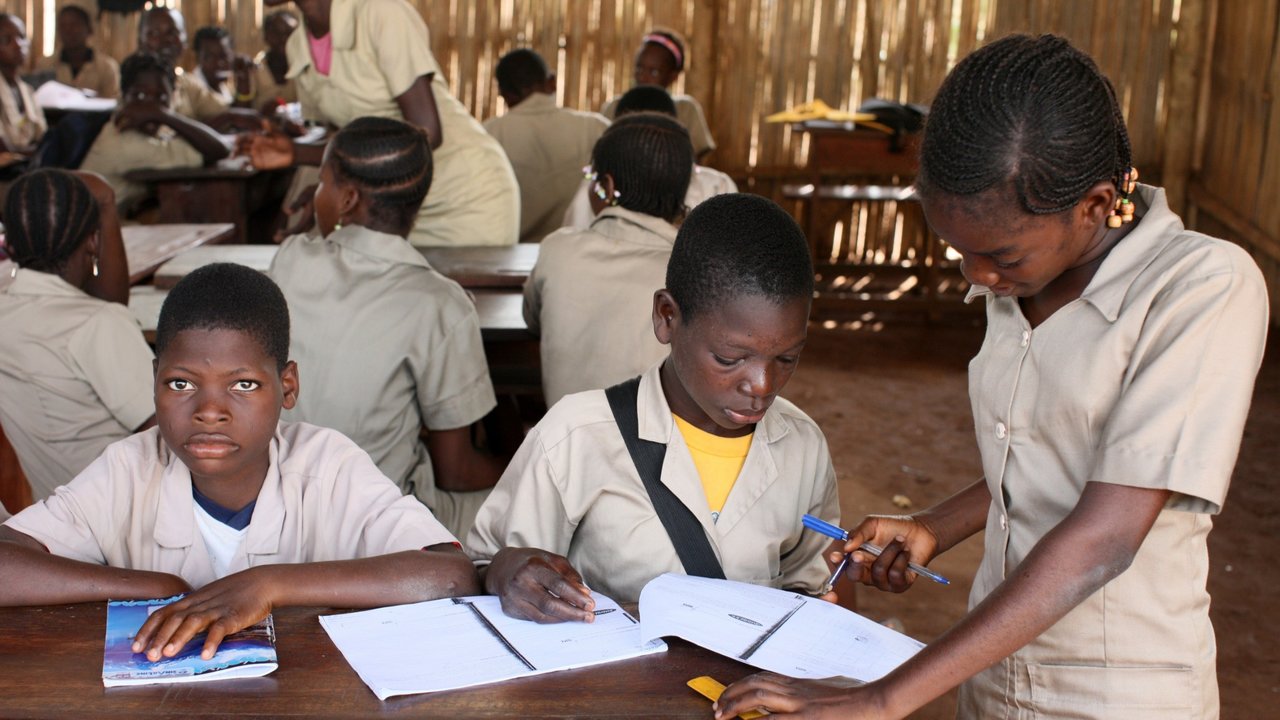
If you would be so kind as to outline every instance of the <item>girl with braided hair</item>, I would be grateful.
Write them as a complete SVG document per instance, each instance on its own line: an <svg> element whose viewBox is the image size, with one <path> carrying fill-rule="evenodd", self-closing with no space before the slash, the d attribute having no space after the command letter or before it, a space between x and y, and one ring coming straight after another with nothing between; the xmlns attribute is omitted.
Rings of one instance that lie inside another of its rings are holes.
<svg viewBox="0 0 1280 720"><path fill-rule="evenodd" d="M408 240L433 181L434 167L428 136L418 127L390 118L362 117L344 126L327 146L314 201L316 225L322 236L295 235L285 240L268 271L288 300L294 330L291 352L309 386L285 418L338 429L368 452L381 471L424 503L456 537L464 538L477 510L503 469L502 462L472 446L471 427L497 405L481 340L478 315L467 293L455 282L435 272ZM425 444L419 440L423 428L428 431Z"/></svg>
<svg viewBox="0 0 1280 720"><path fill-rule="evenodd" d="M152 354L132 314L124 305L128 297L128 275L113 192L104 180L92 174L48 169L30 172L14 182L5 201L5 244L15 266L0 281L0 337L0 423L14 447L36 500L44 498L84 470L108 445L150 425L154 410L152 387Z"/></svg>
<svg viewBox="0 0 1280 720"><path fill-rule="evenodd" d="M1262 274L1241 247L1185 229L1160 188L1137 184L1126 128L1112 87L1091 59L1057 36L1011 36L976 51L955 67L938 92L925 128L918 188L931 227L961 254L972 300L985 302L988 322L985 343L970 365L970 394L985 477L933 508L906 517L871 516L855 528L844 546L861 581L899 593L916 581L906 562L923 563L985 529L985 553L972 590L967 617L883 679L850 690L763 674L733 685L716 705L719 719L757 706L809 718L902 718L960 683L960 718L1217 718L1219 713L1213 630L1209 618L1207 535L1226 495L1263 350L1268 308ZM865 541L887 548L878 559L856 550Z"/></svg>

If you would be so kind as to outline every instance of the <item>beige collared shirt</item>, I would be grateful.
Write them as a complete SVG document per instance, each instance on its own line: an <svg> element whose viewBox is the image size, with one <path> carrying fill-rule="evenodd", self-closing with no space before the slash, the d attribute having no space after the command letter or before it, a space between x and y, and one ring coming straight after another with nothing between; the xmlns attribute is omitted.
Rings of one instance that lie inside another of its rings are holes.
<svg viewBox="0 0 1280 720"><path fill-rule="evenodd" d="M395 99L406 92L421 76L432 75L431 87L440 122L443 144L433 151L434 174L430 189L409 240L416 246L481 245L510 245L518 241L520 224L519 188L503 149L450 93L445 75L432 54L428 31L420 13L404 0L332 0L331 11L332 61L328 77L314 69L305 28L291 35L286 49L291 63L288 77L295 80L304 117L343 126L362 115L405 119Z"/></svg>
<svg viewBox="0 0 1280 720"><path fill-rule="evenodd" d="M478 563L488 562L503 547L535 547L566 556L590 587L622 602L635 602L646 582L665 572L683 572L683 567L628 453L603 390L572 395L555 405L529 434L479 514L466 546ZM787 400L779 398L756 427L746 461L719 516L714 522L696 467L666 401L656 365L642 376L638 396L639 437L668 445L660 479L699 520L728 578L773 587L817 591L829 573L821 553L830 540L802 528L801 516L808 512L835 524L839 522L837 486L825 438L815 423Z"/></svg>
<svg viewBox="0 0 1280 720"><path fill-rule="evenodd" d="M126 180L125 174L133 170L201 167L204 163L203 155L169 128L162 126L154 136L135 130L121 132L112 121L107 121L81 164L81 169L101 174L115 191L117 206L126 213L139 200L148 195L147 185Z"/></svg>
<svg viewBox="0 0 1280 720"><path fill-rule="evenodd" d="M716 144L709 129L703 110L697 100L692 96L680 94L671 94L675 107L678 121L686 127L690 134L695 160L699 158L705 153L715 150ZM616 107L622 96L616 96L608 101L601 110L601 114L612 121L616 116Z"/></svg>
<svg viewBox="0 0 1280 720"><path fill-rule="evenodd" d="M277 83L275 77L267 64L266 51L262 51L255 58L256 67L253 76L253 84L252 91L254 98L250 105L256 110L261 110L262 105L270 101L282 100L286 103L298 102L298 97L294 80L286 77L282 83Z"/></svg>
<svg viewBox="0 0 1280 720"><path fill-rule="evenodd" d="M455 541L422 504L401 494L360 448L336 431L304 424L281 422L270 445L270 464L244 539L230 562L228 573L265 565L367 558ZM91 466L53 496L18 513L4 524L41 542L55 555L109 566L179 575L196 589L216 579L211 558L196 523L190 473L153 428L111 445Z"/></svg>
<svg viewBox="0 0 1280 720"><path fill-rule="evenodd" d="M154 413L152 355L133 316L125 306L92 297L55 275L22 268L0 294L0 422L16 452L37 500L45 497L80 473L111 443L128 436Z"/></svg>
<svg viewBox="0 0 1280 720"><path fill-rule="evenodd" d="M560 227L562 218L583 177L582 168L590 162L593 147L608 125L610 120L598 114L557 107L553 95L535 92L502 116L484 122L484 129L501 144L510 161L520 188L521 212L520 241L536 242Z"/></svg>
<svg viewBox="0 0 1280 720"><path fill-rule="evenodd" d="M230 106L230 98L225 98L208 88L201 80L197 79L195 71L185 72L180 68L175 71L175 86L170 105L173 111L201 122L207 123L226 112Z"/></svg>
<svg viewBox="0 0 1280 720"><path fill-rule="evenodd" d="M286 239L268 270L287 298L291 319L292 357L298 364L301 386L297 406L284 417L339 429L367 451L381 470L405 491L415 493L451 530L468 528L483 495L465 507L455 496L472 496L476 493L447 493L436 488L430 457L419 437L419 429L444 430L466 427L483 418L496 404L475 307L459 284L437 273L404 238L349 224L323 239L300 234Z"/></svg>
<svg viewBox="0 0 1280 720"><path fill-rule="evenodd" d="M69 86L91 91L99 98L120 98L120 77L119 64L107 53L91 48L91 56L78 73L73 74L70 64L62 61L60 52L46 58L42 58L37 64L37 69L54 71L54 79L58 82Z"/></svg>
<svg viewBox="0 0 1280 720"><path fill-rule="evenodd" d="M960 718L1217 718L1218 710L1214 633L1209 618L1207 535L1226 495L1263 350L1268 310L1265 286L1257 266L1239 246L1186 230L1167 205L1163 190L1140 185L1141 202L1149 207L1140 224L1111 251L1082 295L1033 329L1026 321L1015 298L991 296L986 288L975 287L969 296L986 295L988 328L982 349L970 364L970 389L979 448L992 498L985 537L985 553L969 600L973 606L990 594L1076 505L1088 481L1173 491L1129 568L1083 602L1039 638L965 684L961 693Z"/></svg>
<svg viewBox="0 0 1280 720"><path fill-rule="evenodd" d="M47 130L47 124L43 111L34 98L34 92L30 85L18 78L16 87L9 85L7 81L0 76L0 136L13 152L31 152ZM14 92L21 97L21 109ZM7 164L0 160L0 165Z"/></svg>
<svg viewBox="0 0 1280 720"><path fill-rule="evenodd" d="M569 393L604 388L635 376L666 356L668 349L656 340L651 319L654 293L665 286L665 273L678 229L662 219L618 207L606 207L586 230L564 229L545 238L539 256L524 289L524 315L530 330L541 337L540 348L544 395L549 407Z"/></svg>
<svg viewBox="0 0 1280 720"><path fill-rule="evenodd" d="M739 192L736 183L727 174L709 167L695 165L685 197L684 205L688 212L704 201L716 195ZM587 228L594 219L595 215L591 208L589 194L590 182L584 179L580 179L578 188L561 221L563 227Z"/></svg>

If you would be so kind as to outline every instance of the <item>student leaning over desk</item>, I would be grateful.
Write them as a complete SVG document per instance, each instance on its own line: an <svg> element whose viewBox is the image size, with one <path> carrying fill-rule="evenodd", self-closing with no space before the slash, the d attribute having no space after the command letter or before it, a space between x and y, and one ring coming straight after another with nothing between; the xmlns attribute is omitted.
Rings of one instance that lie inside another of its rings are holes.
<svg viewBox="0 0 1280 720"><path fill-rule="evenodd" d="M157 328L154 388L158 427L113 444L75 480L7 521L0 531L0 605L36 605L188 595L153 614L140 630L134 648L155 660L176 654L196 633L209 631L203 654L208 658L224 636L259 621L275 607L289 605L372 607L475 593L475 572L453 538L417 500L404 496L354 443L336 431L301 423L280 423L280 410L294 406L299 390L297 367L288 360L289 310L279 290L265 275L240 265L216 264L199 269L180 281L166 297Z"/></svg>
<svg viewBox="0 0 1280 720"><path fill-rule="evenodd" d="M848 691L764 674L736 684L718 702L717 717L727 718L754 706L810 718L901 718L960 683L960 718L1216 718L1219 711L1214 633L1209 617L1207 534L1225 499L1262 354L1267 325L1267 298L1260 271L1241 247L1185 229L1159 188L1136 184L1128 135L1113 89L1092 60L1059 37L1011 36L979 49L956 66L939 91L926 126L917 185L929 224L962 255L972 297L985 299L988 323L985 344L970 365L970 391L985 479L914 517L869 517L852 531L846 552L866 541L888 546L878 561L854 552L863 581L901 592L915 580L905 562L923 563L985 528L985 551L971 595L969 615L884 679Z"/></svg>
<svg viewBox="0 0 1280 720"><path fill-rule="evenodd" d="M804 529L800 517L807 512L831 521L839 516L836 481L826 442L817 424L779 394L796 368L805 340L814 279L805 236L782 209L758 196L731 194L711 199L690 214L680 228L667 270L666 287L655 293L650 316L654 334L671 349L668 357L642 374L637 387L622 388L634 395L638 438L665 445L659 479L696 524L685 549L705 540L727 578L811 593L819 589L830 571L821 554L827 540ZM594 390L565 396L530 433L479 514L467 545L482 570L486 591L500 596L506 613L542 621L593 619L587 586L621 601L636 601L644 584L658 575L685 567L629 454L605 390Z"/></svg>

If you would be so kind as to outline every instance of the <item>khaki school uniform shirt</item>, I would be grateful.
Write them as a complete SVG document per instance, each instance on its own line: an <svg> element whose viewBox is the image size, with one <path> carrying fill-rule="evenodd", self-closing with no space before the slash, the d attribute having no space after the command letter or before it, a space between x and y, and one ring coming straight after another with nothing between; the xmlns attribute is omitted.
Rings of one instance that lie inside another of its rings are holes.
<svg viewBox="0 0 1280 720"><path fill-rule="evenodd" d="M989 595L1076 505L1088 481L1173 491L1129 568L1085 600L1034 641L965 684L960 697L960 718L1217 718L1218 709L1214 634L1209 615L1207 535L1226 495L1263 350L1267 324L1267 295L1259 269L1240 247L1187 230L1167 206L1164 191L1140 185L1141 203L1149 208L1138 226L1113 248L1081 296L1032 329L1013 298L991 297L987 288L975 287L969 296L986 295L988 328L982 349L970 364L970 388L979 448L991 497L983 557L969 601L972 607Z"/></svg>
<svg viewBox="0 0 1280 720"><path fill-rule="evenodd" d="M593 146L609 124L608 119L599 114L558 107L553 95L535 92L504 115L484 122L484 129L501 144L510 161L519 185L521 208L520 242L537 242L560 227L564 213L583 178L583 167L590 163Z"/></svg>
<svg viewBox="0 0 1280 720"><path fill-rule="evenodd" d="M52 70L56 81L65 85L93 92L99 98L120 98L120 79L119 64L109 54L90 48L89 58L74 75L70 64L62 60L61 52L37 62L37 68L46 71Z"/></svg>
<svg viewBox="0 0 1280 720"><path fill-rule="evenodd" d="M185 72L180 68L176 70L174 90L170 105L173 111L196 120L206 123L226 112L230 106L230 98L225 98L210 90L201 80L197 79L195 71Z"/></svg>
<svg viewBox="0 0 1280 720"><path fill-rule="evenodd" d="M47 497L57 487L70 481L96 458L107 445L130 434L153 414L152 354L133 315L125 306L92 297L55 275L21 268L11 283L0 292L0 423L16 452L36 499Z"/></svg>
<svg viewBox="0 0 1280 720"><path fill-rule="evenodd" d="M544 239L539 256L524 289L524 316L530 330L539 335L544 395L551 406L567 394L606 387L636 376L667 355L667 348L655 339L651 317L654 293L665 286L665 274L678 229L662 219L618 207L606 207L587 230L564 229Z"/></svg>
<svg viewBox="0 0 1280 720"><path fill-rule="evenodd" d="M31 152L47 130L47 124L43 111L36 101L32 87L19 78L16 86L12 86L4 79L0 77L0 136L13 152ZM0 166L8 164L1 156ZM17 95L22 98L20 108ZM5 155L0 148L0 156Z"/></svg>
<svg viewBox="0 0 1280 720"><path fill-rule="evenodd" d="M263 565L360 559L456 541L419 502L402 495L359 447L336 431L304 424L280 423L269 446L270 463L245 536L228 567L228 574ZM191 473L167 447L156 427L111 445L91 466L53 496L13 516L4 525L37 539L54 555L107 566L174 574L198 589L216 579L209 551L196 524Z"/></svg>
<svg viewBox="0 0 1280 720"><path fill-rule="evenodd" d="M684 205L688 212L707 199L716 195L739 192L736 184L727 174L709 167L695 165L686 194ZM566 210L562 223L563 227L585 228L590 225L595 216L591 208L589 196L590 182L582 179L572 201Z"/></svg>
<svg viewBox="0 0 1280 720"><path fill-rule="evenodd" d="M628 453L603 390L572 395L555 405L529 434L479 514L466 546L478 563L485 564L503 547L534 547L565 556L590 587L622 602L636 602L645 583L664 572L683 572L683 567ZM698 519L729 580L816 592L830 572L820 554L830 540L802 528L801 516L808 512L835 524L840 521L837 489L826 441L815 422L789 402L779 397L756 427L747 459L716 521L713 517L689 450L675 424L655 366L642 375L638 396L639 437L668 445L660 479Z"/></svg>
<svg viewBox="0 0 1280 720"><path fill-rule="evenodd" d="M671 94L675 106L678 120L689 131L694 152L695 160L714 150L716 145L707 124L703 110L697 100L691 96L680 94ZM621 96L616 96L608 101L600 112L610 120L616 119L616 108Z"/></svg>
<svg viewBox="0 0 1280 720"><path fill-rule="evenodd" d="M299 101L294 81L286 77L282 83L277 83L273 74L267 64L266 51L262 51L255 58L256 68L252 76L253 80L252 92L254 97L250 105L254 110L261 110L262 105L270 101L282 100L286 103L291 103Z"/></svg>
<svg viewBox="0 0 1280 720"><path fill-rule="evenodd" d="M287 297L291 319L291 357L297 362L302 388L297 405L284 416L341 430L369 453L380 469L406 492L416 494L450 529L468 527L483 496L468 508L455 508L468 493L449 494L436 488L430 457L419 437L419 429L446 430L466 427L483 418L496 404L482 343L477 313L468 295L457 283L437 273L406 239L350 224L321 239L297 234L285 240L268 271Z"/></svg>
<svg viewBox="0 0 1280 720"><path fill-rule="evenodd" d="M331 8L332 61L328 77L314 70L305 30L291 34L286 48L290 61L289 78L295 79L304 117L343 126L362 115L405 119L395 99L406 92L421 76L432 75L431 88L439 116L443 144L433 151L434 178L409 240L417 246L515 244L519 235L519 189L503 149L449 92L447 81L431 51L428 32L419 12L403 0L333 0Z"/></svg>
<svg viewBox="0 0 1280 720"><path fill-rule="evenodd" d="M204 165L203 156L191 145L167 127L161 127L155 136L132 130L121 132L111 120L104 125L81 165L81 169L101 174L114 190L118 207L126 212L138 201L148 195L147 185L126 180L125 174L133 170L196 167Z"/></svg>

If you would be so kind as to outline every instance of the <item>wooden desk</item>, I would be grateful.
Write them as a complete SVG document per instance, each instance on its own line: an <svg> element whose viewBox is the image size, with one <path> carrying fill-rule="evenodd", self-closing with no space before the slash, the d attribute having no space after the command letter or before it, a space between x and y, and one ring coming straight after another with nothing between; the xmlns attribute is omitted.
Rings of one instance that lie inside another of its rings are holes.
<svg viewBox="0 0 1280 720"><path fill-rule="evenodd" d="M348 718L382 715L421 718L711 718L711 704L684 685L691 678L707 674L727 684L753 672L749 667L676 639L668 639L669 652L604 665L453 691L398 697L382 702L362 683L315 619L330 610L287 608L275 612L279 669L264 678L106 689L100 683L105 626L105 603L55 607L0 609L0 713L4 717L163 717L206 718L302 716ZM421 642L423 652L449 652L425 637Z"/></svg>
<svg viewBox="0 0 1280 720"><path fill-rule="evenodd" d="M212 167L173 169L142 169L126 173L126 179L152 186L159 203L158 220L163 223L226 222L235 225L235 242L246 243L250 241L250 218L259 210L263 211L262 221L269 223L278 211L283 191L276 187L289 171L260 171L252 169L224 169Z"/></svg>
<svg viewBox="0 0 1280 720"><path fill-rule="evenodd" d="M157 288L170 289L180 280L188 274L197 269L213 263L226 262L241 264L265 273L268 269L278 250L277 245L224 244L193 249L166 262L156 270L153 283Z"/></svg>

